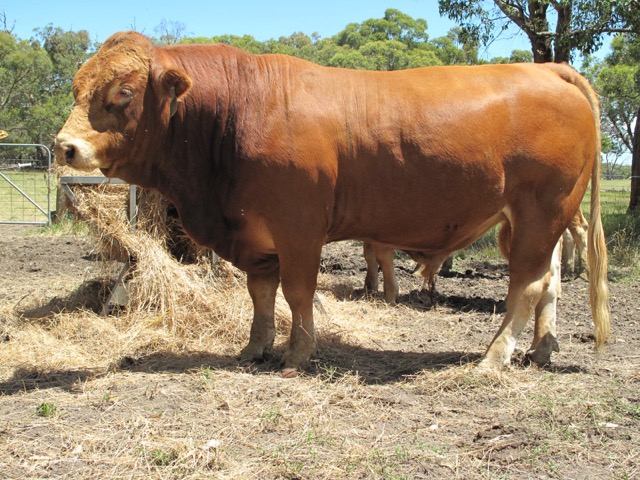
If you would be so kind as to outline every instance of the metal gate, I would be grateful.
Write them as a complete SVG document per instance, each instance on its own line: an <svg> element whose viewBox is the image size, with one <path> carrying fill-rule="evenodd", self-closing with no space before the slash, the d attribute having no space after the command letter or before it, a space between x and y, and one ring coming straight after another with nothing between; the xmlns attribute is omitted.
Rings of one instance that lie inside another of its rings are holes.
<svg viewBox="0 0 640 480"><path fill-rule="evenodd" d="M0 143L0 224L18 224L51 225L51 151L43 144L18 144Z"/></svg>

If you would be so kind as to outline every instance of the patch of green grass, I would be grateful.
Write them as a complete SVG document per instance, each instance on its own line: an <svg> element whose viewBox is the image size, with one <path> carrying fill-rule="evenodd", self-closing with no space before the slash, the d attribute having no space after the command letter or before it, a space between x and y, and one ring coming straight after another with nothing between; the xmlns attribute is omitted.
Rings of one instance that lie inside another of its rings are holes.
<svg viewBox="0 0 640 480"><path fill-rule="evenodd" d="M36 411L36 415L40 417L49 418L55 416L58 412L57 407L53 404L47 402L43 402L37 406Z"/></svg>
<svg viewBox="0 0 640 480"><path fill-rule="evenodd" d="M278 425L283 418L282 414L277 406L272 406L268 412L263 413L260 417L263 424Z"/></svg>
<svg viewBox="0 0 640 480"><path fill-rule="evenodd" d="M173 464L178 460L179 456L176 450L170 448L166 449L156 448L148 451L148 458L151 464L156 466L163 467Z"/></svg>
<svg viewBox="0 0 640 480"><path fill-rule="evenodd" d="M70 217L65 216L50 225L45 226L38 230L38 235L62 236L66 236L70 235L75 236L86 236L90 234L90 228L87 223Z"/></svg>
<svg viewBox="0 0 640 480"><path fill-rule="evenodd" d="M499 260L503 258L498 246L498 234L500 230L499 224L490 230L468 247L457 254L455 254L461 258L475 258L485 260Z"/></svg>
<svg viewBox="0 0 640 480"><path fill-rule="evenodd" d="M392 454L383 451L377 448L372 449L367 456L367 462L371 464L371 468L375 473L375 478L387 480L402 480L411 478L403 473L400 464L406 462L409 458L409 453L406 447L396 445L396 449Z"/></svg>

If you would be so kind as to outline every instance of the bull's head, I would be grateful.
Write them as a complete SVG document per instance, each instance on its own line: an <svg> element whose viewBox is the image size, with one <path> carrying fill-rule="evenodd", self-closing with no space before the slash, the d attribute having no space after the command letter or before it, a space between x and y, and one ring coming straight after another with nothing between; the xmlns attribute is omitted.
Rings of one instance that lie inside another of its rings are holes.
<svg viewBox="0 0 640 480"><path fill-rule="evenodd" d="M135 32L113 34L92 58L83 65L74 77L73 92L76 103L64 126L55 139L54 152L59 163L87 172L99 167L107 177L126 176L126 167L136 162L153 129L166 128L177 107L177 103L191 87L191 80L185 72L172 66L167 56L159 49L154 48L149 39Z"/></svg>

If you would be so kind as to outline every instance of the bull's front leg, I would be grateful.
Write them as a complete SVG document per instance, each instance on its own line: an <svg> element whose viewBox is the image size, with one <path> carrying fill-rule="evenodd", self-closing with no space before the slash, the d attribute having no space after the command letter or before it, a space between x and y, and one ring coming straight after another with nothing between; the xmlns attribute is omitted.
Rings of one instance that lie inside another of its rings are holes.
<svg viewBox="0 0 640 480"><path fill-rule="evenodd" d="M270 351L273 345L276 333L274 319L276 294L279 283L279 272L276 267L275 271L265 274L247 274L247 287L253 303L254 311L250 335L249 343L241 352L239 358L241 362L250 362L264 360L264 355Z"/></svg>
<svg viewBox="0 0 640 480"><path fill-rule="evenodd" d="M313 300L317 283L317 278L320 262L322 244L316 248L309 246L307 250L303 251L298 250L297 254L284 255L280 256L282 290L285 298L290 307L292 315L291 333L289 346L282 359L283 373L286 377L296 371L307 369L310 364L311 356L315 354L316 348L316 339L313 315Z"/></svg>

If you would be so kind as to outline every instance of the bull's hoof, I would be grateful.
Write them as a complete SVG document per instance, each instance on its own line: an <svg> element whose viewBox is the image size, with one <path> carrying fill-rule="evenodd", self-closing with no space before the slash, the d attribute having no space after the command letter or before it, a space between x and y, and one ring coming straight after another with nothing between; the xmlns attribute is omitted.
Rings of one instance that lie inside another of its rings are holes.
<svg viewBox="0 0 640 480"><path fill-rule="evenodd" d="M300 373L297 369L293 368L283 368L280 372L280 376L283 378L294 378L298 377Z"/></svg>
<svg viewBox="0 0 640 480"><path fill-rule="evenodd" d="M398 293L396 290L395 292L389 293L385 292L385 302L390 305L394 307L397 303L398 297Z"/></svg>
<svg viewBox="0 0 640 480"><path fill-rule="evenodd" d="M476 367L475 370L480 373L495 373L501 371L504 367L510 363L510 360L497 359L491 356L485 355Z"/></svg>
<svg viewBox="0 0 640 480"><path fill-rule="evenodd" d="M310 366L310 360L311 354L307 354L299 352L295 352L288 349L283 356L281 362L282 368L282 372L289 371L301 371L308 370Z"/></svg>
<svg viewBox="0 0 640 480"><path fill-rule="evenodd" d="M267 356L267 351L268 349L263 346L249 344L244 348L242 350L237 358L241 364L246 364L265 361Z"/></svg>
<svg viewBox="0 0 640 480"><path fill-rule="evenodd" d="M548 366L551 362L551 354L554 352L560 352L559 345L556 338L550 334L547 334L541 339L535 347L530 349L525 356L525 360L535 364L541 367Z"/></svg>

